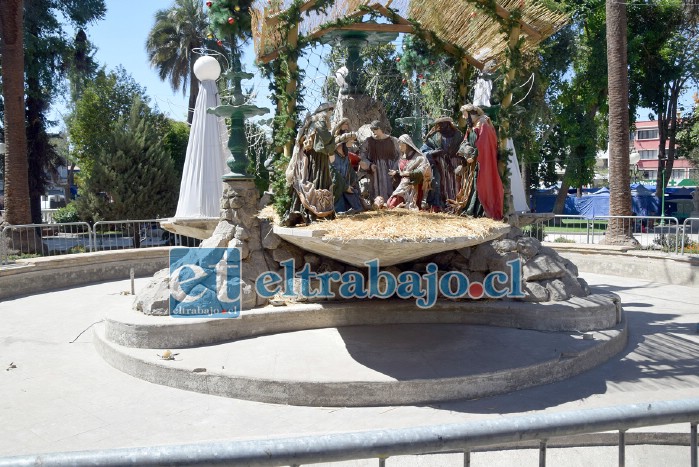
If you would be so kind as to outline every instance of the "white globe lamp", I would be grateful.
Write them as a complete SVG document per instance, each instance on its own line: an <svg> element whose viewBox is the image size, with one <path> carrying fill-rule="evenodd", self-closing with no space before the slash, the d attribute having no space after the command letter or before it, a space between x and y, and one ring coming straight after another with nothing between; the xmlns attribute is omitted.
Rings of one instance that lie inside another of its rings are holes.
<svg viewBox="0 0 699 467"><path fill-rule="evenodd" d="M630 165L634 165L638 163L640 161L641 157L639 152L635 151L632 151L629 157L629 161Z"/></svg>
<svg viewBox="0 0 699 467"><path fill-rule="evenodd" d="M221 66L215 58L211 56L202 56L196 60L193 66L193 70L195 75L199 81L212 80L217 80L221 74Z"/></svg>

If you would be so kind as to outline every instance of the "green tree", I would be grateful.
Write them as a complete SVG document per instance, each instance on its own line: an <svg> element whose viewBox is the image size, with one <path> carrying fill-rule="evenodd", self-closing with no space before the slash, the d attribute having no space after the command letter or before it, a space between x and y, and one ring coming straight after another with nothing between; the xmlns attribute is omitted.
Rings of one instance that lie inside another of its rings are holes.
<svg viewBox="0 0 699 467"><path fill-rule="evenodd" d="M556 213L562 213L569 186L577 187L580 196L582 186L592 182L594 175L594 166L597 148L601 146L600 141L600 125L606 120L607 108L607 92L606 17L604 0L590 0L572 6L575 36L575 53L572 57L572 75L569 81L563 83L560 94L557 99L559 106L558 121L563 132L563 140L568 152L564 165L565 169L561 186L554 209Z"/></svg>
<svg viewBox="0 0 699 467"><path fill-rule="evenodd" d="M196 58L194 50L203 47L208 24L201 0L174 0L173 4L169 9L158 10L155 15L155 23L147 38L146 49L151 66L157 70L161 80L168 81L174 91L182 90L183 95L189 90L189 106L187 122L191 124L199 87L199 83L193 72L193 65Z"/></svg>
<svg viewBox="0 0 699 467"><path fill-rule="evenodd" d="M72 52L67 58L65 65L67 70L70 98L68 102L69 113L65 121L67 128L70 124L70 120L75 112L75 106L78 100L82 97L84 90L89 83L93 81L99 68L94 58L95 49L90 43L84 30L81 27L78 31L73 42ZM71 189L75 184L75 177L76 159L71 153L70 145L67 145L62 155L66 163L67 173L65 191L66 200L72 199Z"/></svg>
<svg viewBox="0 0 699 467"><path fill-rule="evenodd" d="M45 193L49 180L48 175L64 162L59 156L50 142L47 130L53 123L48 120L48 113L53 102L62 90L67 68L66 63L73 53L72 44L64 25L66 22L76 27L81 28L102 18L106 10L104 0L34 0L25 2L24 35L26 106L26 126L28 149L29 186L32 220L36 223L41 222L41 211L40 198Z"/></svg>
<svg viewBox="0 0 699 467"><path fill-rule="evenodd" d="M107 73L104 69L100 70L84 90L81 98L76 102L74 111L68 126L70 139L73 145L72 155L81 168L81 174L85 177L89 176L93 166L93 162L108 146L110 142L110 134L113 130L116 122L124 122L131 112L134 98L138 97L142 102L148 102L144 89L134 81L123 68L119 67L114 71Z"/></svg>
<svg viewBox="0 0 699 467"><path fill-rule="evenodd" d="M185 122L181 122L169 120L167 123L167 129L163 137L163 144L173 161L173 166L177 175L178 187L182 176L186 155L187 148L189 140L190 128Z"/></svg>
<svg viewBox="0 0 699 467"><path fill-rule="evenodd" d="M178 194L177 178L171 156L165 148L162 139L162 116L153 113L143 101L136 97L128 115L121 116L109 133L82 188L80 197L75 201L81 218L89 221L129 219L145 219L170 216L174 213Z"/></svg>
<svg viewBox="0 0 699 467"><path fill-rule="evenodd" d="M272 161L275 153L272 140L270 135L261 124L267 122L253 122L249 120L245 122L245 128L248 144L247 151L247 155L249 162L247 173L254 175L256 187L261 194L269 189L270 181L270 177L269 170L265 164Z"/></svg>
<svg viewBox="0 0 699 467"><path fill-rule="evenodd" d="M68 104L71 110L82 95L84 90L97 74L99 67L93 56L96 51L94 47L88 39L85 30L80 28L76 34L69 54L65 59L64 66L67 70L70 97Z"/></svg>
<svg viewBox="0 0 699 467"><path fill-rule="evenodd" d="M526 195L532 189L536 189L542 184L548 186L557 183L556 169L565 163L567 149L560 119L562 104L559 99L567 82L565 75L570 69L570 57L574 56L576 44L575 27L569 25L542 43L536 50L523 55L523 70L519 75L527 78L515 88L513 109L511 113L510 130L520 164Z"/></svg>
<svg viewBox="0 0 699 467"><path fill-rule="evenodd" d="M691 161L695 167L699 167L699 118L698 107L695 107L692 112L686 115L679 121L678 125L677 140L678 146L676 150L677 157L683 157Z"/></svg>
<svg viewBox="0 0 699 467"><path fill-rule="evenodd" d="M425 115L435 118L442 116L458 117L458 109L463 103L458 102L457 88L458 89L456 66L458 61L443 52L439 53L424 40L414 35L406 35L403 44L403 53L398 64L398 68L403 75L404 81L403 87L407 87L409 95L417 98L414 104Z"/></svg>
<svg viewBox="0 0 699 467"><path fill-rule="evenodd" d="M695 84L699 79L699 26L697 22L697 5L679 0L662 0L630 7L631 40L629 47L637 52L631 56L631 76L634 90L643 106L652 109L651 119L657 119L659 134L659 144L658 151L659 165L656 194L661 196L672 172L675 153L679 109L678 101L691 84Z"/></svg>

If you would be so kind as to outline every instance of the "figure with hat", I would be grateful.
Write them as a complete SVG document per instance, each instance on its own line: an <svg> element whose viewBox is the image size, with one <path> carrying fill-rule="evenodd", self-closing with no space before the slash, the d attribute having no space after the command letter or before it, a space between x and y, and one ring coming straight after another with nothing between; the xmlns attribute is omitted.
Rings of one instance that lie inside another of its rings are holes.
<svg viewBox="0 0 699 467"><path fill-rule="evenodd" d="M319 218L330 218L334 214L332 190L332 182L329 157L335 152L335 143L331 128L330 119L332 115L333 105L327 103L319 106L313 114L307 118L302 129L299 133L292 157L286 172L287 184L293 188L291 207L282 220L282 224L291 226L304 222L311 222Z"/></svg>
<svg viewBox="0 0 699 467"><path fill-rule="evenodd" d="M442 211L446 206L446 200L455 198L460 188L461 182L460 176L456 173L456 169L463 163L463 158L458 152L463 136L450 117L440 117L435 120L434 125L426 136L422 150L429 161L432 169L433 179L430 193L427 198L427 203L433 211Z"/></svg>
<svg viewBox="0 0 699 467"><path fill-rule="evenodd" d="M337 135L335 139L336 147L334 154L330 157L333 186L334 208L336 213L352 213L364 211L364 206L361 199L357 175L351 163L348 148L357 138L356 133L350 132L345 132Z"/></svg>
<svg viewBox="0 0 699 467"><path fill-rule="evenodd" d="M422 152L416 147L409 135L403 134L398 138L400 150L402 154L399 163L399 168L388 173L393 176L400 176L400 183L386 203L388 208L403 207L407 209L420 210L424 192L429 189L431 181L431 171L429 162Z"/></svg>
<svg viewBox="0 0 699 467"><path fill-rule="evenodd" d="M348 156L352 166L355 171L358 169L360 158L358 154L358 148L356 148L356 132L355 137L350 140L346 146ZM345 117L335 124L332 131L333 136L337 139L342 134L352 133L349 118Z"/></svg>
<svg viewBox="0 0 699 467"><path fill-rule="evenodd" d="M496 131L491 121L480 107L470 104L460 107L469 128L459 151L466 159L466 165L462 167L463 177L461 188L457 196L449 201L456 213L478 217L484 214L492 219L501 220L503 216L504 190L498 167L497 147L498 143Z"/></svg>

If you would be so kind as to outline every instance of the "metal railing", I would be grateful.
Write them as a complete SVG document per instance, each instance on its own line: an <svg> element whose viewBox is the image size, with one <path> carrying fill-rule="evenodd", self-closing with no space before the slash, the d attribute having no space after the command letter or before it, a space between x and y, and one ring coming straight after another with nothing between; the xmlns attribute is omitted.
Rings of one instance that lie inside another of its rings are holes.
<svg viewBox="0 0 699 467"><path fill-rule="evenodd" d="M691 217L684 220L681 231L682 231L681 245L680 254L692 254L699 255L699 217Z"/></svg>
<svg viewBox="0 0 699 467"><path fill-rule="evenodd" d="M143 248L172 245L182 245L195 246L193 240L160 229L158 218L149 220L119 221L100 221L91 226L84 222L66 223L11 225L0 230L0 264L7 264L14 258L41 256L51 256L71 253L88 252L134 248Z"/></svg>
<svg viewBox="0 0 699 467"><path fill-rule="evenodd" d="M156 246L164 246L174 244L175 239L168 232L161 229L157 220L136 220L132 221L102 221L96 222L93 226L93 251L100 251L133 248L144 248Z"/></svg>
<svg viewBox="0 0 699 467"><path fill-rule="evenodd" d="M456 424L263 440L220 442L192 444L59 453L0 458L0 466L64 466L181 465L277 466L284 465L300 466L306 464L376 458L379 466L385 466L386 458L408 455L425 455L449 452L463 452L464 466L470 466L470 451L480 448L504 447L525 441L539 441L539 466L546 466L546 450L549 440L561 437L613 431L618 431L618 466L625 466L626 434L628 429L679 423L689 423L690 466L697 467L697 422L699 418L699 399L665 401L564 412L465 422Z"/></svg>
<svg viewBox="0 0 699 467"><path fill-rule="evenodd" d="M108 221L96 222L92 227L88 226L90 237L84 235L84 223L32 224L8 226L0 232L0 264L5 264L14 256L20 257L28 255L44 256L71 253L186 244L193 247L191 239L164 231L159 226L159 219L148 220ZM590 218L570 215L557 215L551 219L524 227L524 233L542 241L564 243L598 244L604 237L608 221L615 220L621 222L624 229L637 240L643 249L679 254L697 254L699 247L699 218L688 218L680 225L677 218L654 216L602 216ZM81 226L79 231L74 230L75 226Z"/></svg>
<svg viewBox="0 0 699 467"><path fill-rule="evenodd" d="M577 215L557 215L553 218L531 225L524 228L525 233L542 241L561 243L598 244L604 238L608 223L612 221L619 222L622 230L627 232L638 241L642 249L663 251L669 253L679 253L683 228L676 217L646 216L597 216L590 218Z"/></svg>
<svg viewBox="0 0 699 467"><path fill-rule="evenodd" d="M75 223L10 225L4 227L0 235L0 264L6 264L12 256L22 257L33 256L48 256L93 251L90 246L92 235L92 230L89 224L84 222L73 222Z"/></svg>

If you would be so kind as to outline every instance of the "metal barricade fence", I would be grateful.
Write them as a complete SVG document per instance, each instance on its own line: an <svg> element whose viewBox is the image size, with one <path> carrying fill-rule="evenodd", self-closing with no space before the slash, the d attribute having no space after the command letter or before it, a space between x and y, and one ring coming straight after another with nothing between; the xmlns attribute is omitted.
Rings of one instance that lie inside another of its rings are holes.
<svg viewBox="0 0 699 467"><path fill-rule="evenodd" d="M179 244L179 237L167 231L161 229L158 219L148 219L149 220L103 221L96 222L93 226L93 234L92 238L94 251L114 250L132 248L144 248L158 246L163 246Z"/></svg>
<svg viewBox="0 0 699 467"><path fill-rule="evenodd" d="M50 256L91 251L90 240L92 236L92 231L88 223L82 222L73 222L75 223L10 225L3 228L0 239L2 244L2 263L5 264L15 257L38 256Z"/></svg>
<svg viewBox="0 0 699 467"><path fill-rule="evenodd" d="M680 254L688 254L699 255L699 217L691 217L684 220L681 230L681 234L682 236L680 242L681 245Z"/></svg>
<svg viewBox="0 0 699 467"><path fill-rule="evenodd" d="M593 218L597 222L603 222L607 224L611 221L618 221L622 223L621 229L633 236L639 243L642 249L649 250L656 250L668 253L679 253L679 247L678 241L679 237L679 223L678 219L674 217L648 216L600 216ZM592 232L597 237L593 243L599 243L605 233L604 231Z"/></svg>
<svg viewBox="0 0 699 467"><path fill-rule="evenodd" d="M614 431L618 432L618 466L625 466L626 436L628 429L679 423L689 423L690 467L697 467L697 422L699 418L699 399L664 401L565 412L537 414L484 420L469 421L447 425L426 426L347 433L242 441L222 441L183 445L174 445L31 455L0 459L0 466L62 466L185 465L269 466L289 465L294 466L324 462L335 462L362 459L377 459L380 467L386 466L386 458L407 455L427 455L439 453L463 453L463 466L471 466L471 451L479 448L501 446L526 441L539 441L539 466L546 466L548 442L559 437Z"/></svg>
<svg viewBox="0 0 699 467"><path fill-rule="evenodd" d="M649 216L598 216L587 218L577 215L556 215L551 219L541 221L523 228L524 233L541 241L559 243L597 244L603 239L610 221L618 221L622 223L620 227L639 242L641 249L662 251L670 253L679 253L679 246L681 229L678 219L673 217Z"/></svg>
<svg viewBox="0 0 699 467"><path fill-rule="evenodd" d="M149 220L119 221L100 221L91 226L86 222L41 224L10 225L0 230L0 265L5 265L18 258L32 256L51 256L64 254L135 248L144 248L162 246L197 246L198 240L173 234L160 228L158 218Z"/></svg>

